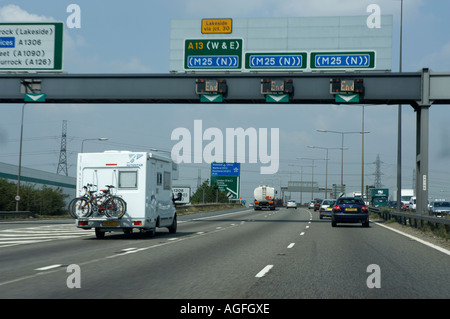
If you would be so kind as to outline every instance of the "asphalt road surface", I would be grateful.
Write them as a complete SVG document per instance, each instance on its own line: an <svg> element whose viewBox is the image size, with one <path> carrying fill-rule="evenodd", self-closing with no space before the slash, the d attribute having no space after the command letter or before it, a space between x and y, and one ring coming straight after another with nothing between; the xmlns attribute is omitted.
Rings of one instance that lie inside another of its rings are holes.
<svg viewBox="0 0 450 319"><path fill-rule="evenodd" d="M329 219L319 220L317 212L302 208L289 210L282 208L275 211L242 210L215 215L201 214L180 217L177 234L171 234L165 229L159 229L153 238L136 232L128 235L120 233L107 233L104 239L96 239L94 232L77 229L73 220L52 221L0 222L0 298L73 298L94 299L98 298L195 299L240 299L357 298L450 298L450 255L373 223L367 229L358 224L340 224L332 229Z"/></svg>

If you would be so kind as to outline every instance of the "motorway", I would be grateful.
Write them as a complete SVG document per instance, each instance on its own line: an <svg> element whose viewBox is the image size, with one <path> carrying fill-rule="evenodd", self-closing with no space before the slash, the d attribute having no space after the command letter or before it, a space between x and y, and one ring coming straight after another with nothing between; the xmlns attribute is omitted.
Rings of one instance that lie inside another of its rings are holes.
<svg viewBox="0 0 450 319"><path fill-rule="evenodd" d="M319 220L317 212L303 208L289 210L281 208L274 211L254 211L248 209L222 213L218 215L198 214L179 217L178 232L171 235L166 229L159 229L154 238L139 234L107 233L104 239L96 239L93 231L76 229L73 220L48 221L0 222L0 298L104 298L227 299L366 298L450 298L450 255L445 251L440 251L373 223L367 229L358 224L347 224L332 228L329 219ZM68 288L68 282L78 283L79 287ZM68 265L77 265L78 270L73 270ZM379 288L371 286L368 282L379 284Z"/></svg>

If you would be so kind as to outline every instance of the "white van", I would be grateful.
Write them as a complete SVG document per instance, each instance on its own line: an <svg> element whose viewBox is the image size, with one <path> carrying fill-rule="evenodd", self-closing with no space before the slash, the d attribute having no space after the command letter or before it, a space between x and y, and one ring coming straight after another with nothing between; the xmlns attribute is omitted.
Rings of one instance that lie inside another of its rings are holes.
<svg viewBox="0 0 450 319"><path fill-rule="evenodd" d="M409 210L415 211L416 209L416 196L412 196L409 201Z"/></svg>
<svg viewBox="0 0 450 319"><path fill-rule="evenodd" d="M122 198L126 203L126 212L120 218L111 218L96 212L87 217L79 217L76 221L77 227L85 229L95 228L97 238L104 237L105 232L118 231L129 233L136 229L154 234L157 227L167 227L171 233L175 233L177 228L177 219L172 190L172 179L178 179L178 167L171 159L153 153L145 152L117 151L106 151L102 153L78 153L76 196L81 197L84 193L83 186L90 184L97 185L99 190L108 185L114 185L114 195Z"/></svg>

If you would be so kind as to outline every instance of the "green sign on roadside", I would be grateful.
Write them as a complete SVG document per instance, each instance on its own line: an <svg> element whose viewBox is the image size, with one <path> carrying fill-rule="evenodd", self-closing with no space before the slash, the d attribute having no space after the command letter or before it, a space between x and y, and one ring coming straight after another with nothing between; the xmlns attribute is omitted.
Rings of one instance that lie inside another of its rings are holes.
<svg viewBox="0 0 450 319"><path fill-rule="evenodd" d="M245 53L245 68L249 70L295 70L306 69L307 65L307 52L293 52L287 53L271 52L254 52L252 53Z"/></svg>
<svg viewBox="0 0 450 319"><path fill-rule="evenodd" d="M221 70L240 70L242 67L242 63L243 39L185 39L184 58L184 69Z"/></svg>
<svg viewBox="0 0 450 319"><path fill-rule="evenodd" d="M314 51L310 53L310 68L313 69L375 69L375 51L364 51L360 52L348 51L336 51L332 52L326 51L322 51L314 52Z"/></svg>
<svg viewBox="0 0 450 319"><path fill-rule="evenodd" d="M0 23L0 70L62 70L63 42L63 22L56 22L54 23Z"/></svg>

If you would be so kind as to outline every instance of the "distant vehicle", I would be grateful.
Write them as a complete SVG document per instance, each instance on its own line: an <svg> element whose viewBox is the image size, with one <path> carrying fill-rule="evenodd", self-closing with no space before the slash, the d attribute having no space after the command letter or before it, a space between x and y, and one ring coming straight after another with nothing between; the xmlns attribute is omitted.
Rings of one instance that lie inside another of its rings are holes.
<svg viewBox="0 0 450 319"><path fill-rule="evenodd" d="M289 200L287 203L286 209L287 207L287 209L289 208L293 208L297 209L297 204L295 200Z"/></svg>
<svg viewBox="0 0 450 319"><path fill-rule="evenodd" d="M430 212L437 217L445 217L445 215L449 215L450 213L450 202L441 200L439 201L435 201L431 203L431 205Z"/></svg>
<svg viewBox="0 0 450 319"><path fill-rule="evenodd" d="M261 185L257 187L256 187L254 191L254 209L257 210L262 210L262 208L268 208L271 210L275 210L275 206L276 202L275 193L276 193L274 188L267 185Z"/></svg>
<svg viewBox="0 0 450 319"><path fill-rule="evenodd" d="M321 204L319 211L319 218L322 219L323 219L324 216L329 217L331 217L331 213L333 208L334 203L335 205L336 200L332 199L324 199Z"/></svg>
<svg viewBox="0 0 450 319"><path fill-rule="evenodd" d="M409 209L413 211L417 210L416 209L416 196L412 196L409 202Z"/></svg>
<svg viewBox="0 0 450 319"><path fill-rule="evenodd" d="M388 201L388 207L391 208L395 208L393 209L397 208L397 202L395 201Z"/></svg>
<svg viewBox="0 0 450 319"><path fill-rule="evenodd" d="M357 197L341 197L336 200L335 206L334 204L331 215L332 221L332 227L334 227L339 223L357 223L361 222L364 227L369 227L369 213L368 208L362 199Z"/></svg>
<svg viewBox="0 0 450 319"><path fill-rule="evenodd" d="M315 202L314 207L314 211L319 211L322 200L323 199L316 199Z"/></svg>
<svg viewBox="0 0 450 319"><path fill-rule="evenodd" d="M415 196L414 195L414 190L412 189L402 189L401 192L401 201L406 207L407 210L408 209L411 197ZM392 200L397 200L397 192L395 189L393 192ZM402 210L406 208L403 208L403 204L402 206Z"/></svg>
<svg viewBox="0 0 450 319"><path fill-rule="evenodd" d="M315 205L315 201L310 201L308 205L308 209L313 209Z"/></svg>
<svg viewBox="0 0 450 319"><path fill-rule="evenodd" d="M371 188L370 190L371 200L370 204L375 207L384 207L388 205L389 192L389 188Z"/></svg>

